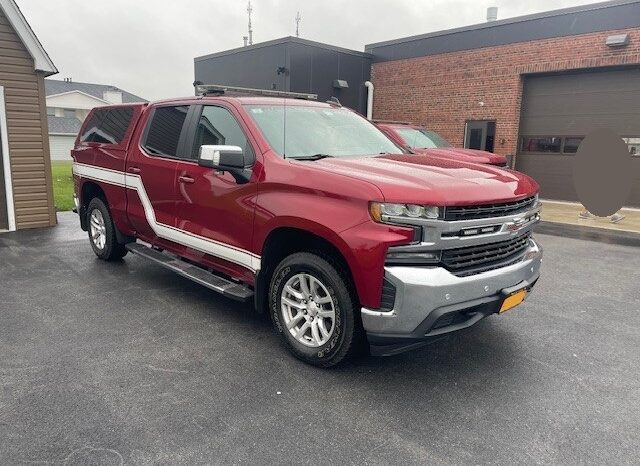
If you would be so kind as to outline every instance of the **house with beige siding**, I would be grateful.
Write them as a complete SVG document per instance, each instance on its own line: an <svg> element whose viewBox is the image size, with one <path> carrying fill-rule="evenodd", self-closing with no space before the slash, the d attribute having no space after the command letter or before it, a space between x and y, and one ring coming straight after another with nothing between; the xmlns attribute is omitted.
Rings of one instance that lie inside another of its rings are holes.
<svg viewBox="0 0 640 466"><path fill-rule="evenodd" d="M0 231L51 226L56 224L51 174L44 78L59 72L31 28L14 0L0 0Z"/></svg>

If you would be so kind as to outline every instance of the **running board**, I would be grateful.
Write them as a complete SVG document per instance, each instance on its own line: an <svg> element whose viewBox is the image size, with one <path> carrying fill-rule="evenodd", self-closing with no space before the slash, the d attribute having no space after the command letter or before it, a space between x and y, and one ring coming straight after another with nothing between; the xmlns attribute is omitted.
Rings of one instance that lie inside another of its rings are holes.
<svg viewBox="0 0 640 466"><path fill-rule="evenodd" d="M160 265L173 271L178 274L236 301L246 302L253 299L254 293L252 289L246 286L226 279L212 273L200 267L191 264L174 256L169 255L152 248L139 243L132 242L125 245L128 251L151 260Z"/></svg>

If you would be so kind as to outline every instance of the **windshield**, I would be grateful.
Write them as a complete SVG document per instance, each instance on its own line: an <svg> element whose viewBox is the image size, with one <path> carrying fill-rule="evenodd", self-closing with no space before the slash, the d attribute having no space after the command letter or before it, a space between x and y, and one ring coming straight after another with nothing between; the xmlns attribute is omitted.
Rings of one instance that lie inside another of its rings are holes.
<svg viewBox="0 0 640 466"><path fill-rule="evenodd" d="M287 158L310 158L320 156L345 157L364 155L375 155L383 153L401 153L402 151L371 123L353 112L343 108L303 106L287 106L254 105L246 107L274 151Z"/></svg>
<svg viewBox="0 0 640 466"><path fill-rule="evenodd" d="M451 147L451 144L435 132L422 128L397 128L396 130L407 144L412 148L421 149L438 148Z"/></svg>

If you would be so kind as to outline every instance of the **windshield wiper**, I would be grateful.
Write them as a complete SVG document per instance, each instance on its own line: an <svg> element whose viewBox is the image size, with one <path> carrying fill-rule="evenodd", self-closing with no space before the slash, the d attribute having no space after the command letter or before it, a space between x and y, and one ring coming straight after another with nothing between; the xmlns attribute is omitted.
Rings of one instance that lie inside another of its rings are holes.
<svg viewBox="0 0 640 466"><path fill-rule="evenodd" d="M333 158L334 156L326 154L321 154L320 153L316 154L307 156L293 157L288 156L287 159L302 160L309 160L313 161L322 159L327 158Z"/></svg>

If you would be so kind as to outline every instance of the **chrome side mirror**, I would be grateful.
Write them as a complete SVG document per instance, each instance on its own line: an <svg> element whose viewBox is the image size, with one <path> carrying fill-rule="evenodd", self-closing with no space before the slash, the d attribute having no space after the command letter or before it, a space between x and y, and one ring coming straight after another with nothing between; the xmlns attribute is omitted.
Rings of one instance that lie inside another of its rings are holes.
<svg viewBox="0 0 640 466"><path fill-rule="evenodd" d="M226 145L202 145L200 148L198 161L199 165L212 168L223 170L241 169L245 168L245 159L243 150L240 146Z"/></svg>

